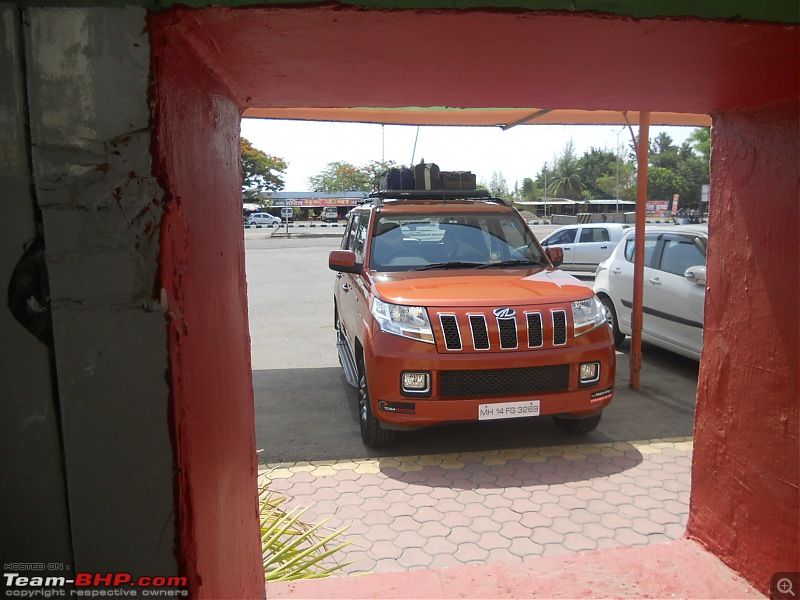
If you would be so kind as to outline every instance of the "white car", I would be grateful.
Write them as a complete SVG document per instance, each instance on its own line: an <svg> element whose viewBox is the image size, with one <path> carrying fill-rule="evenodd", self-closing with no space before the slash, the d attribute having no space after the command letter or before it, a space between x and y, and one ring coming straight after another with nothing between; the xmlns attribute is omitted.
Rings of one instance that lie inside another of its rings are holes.
<svg viewBox="0 0 800 600"><path fill-rule="evenodd" d="M247 218L246 224L251 226L255 225L260 226L265 226L280 225L282 220L278 217L267 213L251 213Z"/></svg>
<svg viewBox="0 0 800 600"><path fill-rule="evenodd" d="M582 224L567 225L558 229L541 241L542 247L557 247L562 249L564 254L564 260L560 268L566 270L587 271L594 272L598 264L609 257L630 226L626 224L612 223L588 223Z"/></svg>
<svg viewBox="0 0 800 600"><path fill-rule="evenodd" d="M645 231L644 247L645 253L642 339L653 344L693 359L699 360L703 342L704 310L706 273L707 225L680 225L676 226L648 226ZM607 309L615 343L619 346L632 331L633 280L634 272L634 230L630 229L609 258L598 266L593 290Z"/></svg>

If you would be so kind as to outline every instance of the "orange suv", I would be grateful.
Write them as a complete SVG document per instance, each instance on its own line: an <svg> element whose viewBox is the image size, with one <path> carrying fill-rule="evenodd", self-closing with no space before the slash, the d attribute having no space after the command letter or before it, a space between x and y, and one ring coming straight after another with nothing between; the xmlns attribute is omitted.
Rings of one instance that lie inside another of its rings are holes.
<svg viewBox="0 0 800 600"><path fill-rule="evenodd" d="M376 192L350 213L340 249L330 252L329 267L335 271L334 312L339 357L348 382L358 389L361 437L368 447L391 445L399 431L445 423L532 417L550 414L559 428L570 433L586 433L597 428L603 410L612 400L615 374L615 351L605 309L588 286L556 268L564 256L557 247L545 252L516 209L482 190Z"/></svg>

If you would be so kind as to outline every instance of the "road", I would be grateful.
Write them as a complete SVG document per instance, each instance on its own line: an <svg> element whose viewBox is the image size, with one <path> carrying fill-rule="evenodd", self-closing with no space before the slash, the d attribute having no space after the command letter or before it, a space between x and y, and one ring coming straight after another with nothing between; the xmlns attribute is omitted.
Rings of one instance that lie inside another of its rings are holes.
<svg viewBox="0 0 800 600"><path fill-rule="evenodd" d="M562 435L547 418L439 427L406 433L390 448L375 451L362 445L359 435L355 392L346 382L338 362L332 316L332 294L334 273L327 268L328 251L338 248L339 238L316 236L311 237L271 238L266 234L247 233L245 240L256 420L256 436L261 462L267 463L464 452L506 448L555 446L576 443L576 438ZM597 430L578 442L630 441L692 436L698 363L645 344L641 391L629 390L629 341L618 352L616 395ZM546 235L545 226L533 227L538 236Z"/></svg>

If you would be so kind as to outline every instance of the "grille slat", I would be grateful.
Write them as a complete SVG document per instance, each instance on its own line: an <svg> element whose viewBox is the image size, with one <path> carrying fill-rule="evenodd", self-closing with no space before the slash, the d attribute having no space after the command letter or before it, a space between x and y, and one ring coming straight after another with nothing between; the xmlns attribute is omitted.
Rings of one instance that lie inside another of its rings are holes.
<svg viewBox="0 0 800 600"><path fill-rule="evenodd" d="M513 316L509 318L497 318L497 321L500 338L500 345L501 349L514 349L518 347L517 338L517 331L516 320Z"/></svg>
<svg viewBox="0 0 800 600"><path fill-rule="evenodd" d="M542 318L541 313L527 313L528 339L528 346L531 348L538 348L543 346L543 339Z"/></svg>
<svg viewBox="0 0 800 600"><path fill-rule="evenodd" d="M553 344L557 346L565 345L567 341L567 319L566 312L562 310L552 311L553 325L554 329L553 336Z"/></svg>
<svg viewBox="0 0 800 600"><path fill-rule="evenodd" d="M470 315L469 319L470 321L474 347L477 350L488 350L490 347L487 325L485 316L481 315Z"/></svg>
<svg viewBox="0 0 800 600"><path fill-rule="evenodd" d="M569 364L507 369L441 371L439 375L440 379L440 398L494 398L503 396L530 395L539 393L560 391L568 389L569 379Z"/></svg>
<svg viewBox="0 0 800 600"><path fill-rule="evenodd" d="M462 344L457 322L455 315L440 315L440 319L445 339L445 345L448 350L462 350Z"/></svg>

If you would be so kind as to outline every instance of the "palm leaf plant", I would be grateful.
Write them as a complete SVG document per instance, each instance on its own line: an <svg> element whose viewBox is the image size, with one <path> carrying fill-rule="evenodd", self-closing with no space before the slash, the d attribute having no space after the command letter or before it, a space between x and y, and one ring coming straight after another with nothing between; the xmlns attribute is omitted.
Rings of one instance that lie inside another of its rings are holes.
<svg viewBox="0 0 800 600"><path fill-rule="evenodd" d="M313 579L326 577L350 565L353 561L341 564L334 559L333 566L327 566L326 559L333 556L352 542L340 540L347 527L333 531L325 526L330 517L310 526L301 519L309 507L295 508L285 510L282 506L287 498L276 495L267 488L262 488L259 493L261 536L263 563L267 581L289 581L303 579Z"/></svg>

